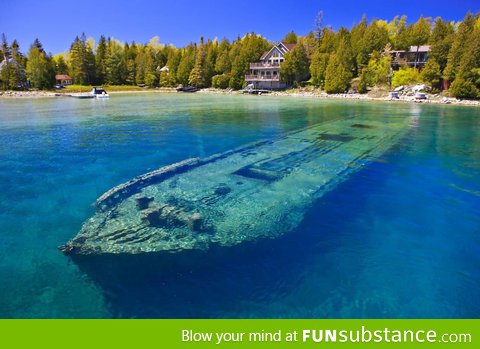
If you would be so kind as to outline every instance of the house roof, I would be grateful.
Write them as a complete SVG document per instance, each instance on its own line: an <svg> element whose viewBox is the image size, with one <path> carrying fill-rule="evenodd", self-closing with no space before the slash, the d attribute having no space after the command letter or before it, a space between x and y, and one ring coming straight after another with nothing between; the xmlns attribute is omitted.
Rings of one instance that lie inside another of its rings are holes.
<svg viewBox="0 0 480 349"><path fill-rule="evenodd" d="M0 63L0 69L3 69L4 66L8 64L11 64L21 68L22 71L23 69L23 67L17 62L12 58L10 58L4 57L3 61L1 62Z"/></svg>
<svg viewBox="0 0 480 349"><path fill-rule="evenodd" d="M57 74L55 77L56 80L71 80L73 79L69 76L65 74Z"/></svg>
<svg viewBox="0 0 480 349"><path fill-rule="evenodd" d="M430 50L430 46L428 45L422 45L418 47L418 52L429 52ZM417 46L410 46L409 52L417 52Z"/></svg>
<svg viewBox="0 0 480 349"><path fill-rule="evenodd" d="M260 58L260 60L264 60L273 49L277 48L280 52L284 54L292 50L296 45L297 44L288 44L281 42L272 47L269 51L264 52Z"/></svg>
<svg viewBox="0 0 480 349"><path fill-rule="evenodd" d="M402 50L396 50L390 52L396 53L413 52L417 53L417 46L410 46L410 47L408 51ZM427 45L420 45L419 48L418 52L429 52L431 48L431 46Z"/></svg>
<svg viewBox="0 0 480 349"><path fill-rule="evenodd" d="M291 51L296 45L297 44L291 44L283 43L282 41L282 44L289 50L287 51Z"/></svg>

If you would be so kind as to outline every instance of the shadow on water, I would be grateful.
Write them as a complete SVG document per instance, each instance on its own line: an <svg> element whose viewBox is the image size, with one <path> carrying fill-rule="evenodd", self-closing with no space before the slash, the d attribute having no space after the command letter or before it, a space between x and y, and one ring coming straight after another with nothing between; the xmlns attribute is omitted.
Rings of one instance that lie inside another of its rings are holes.
<svg viewBox="0 0 480 349"><path fill-rule="evenodd" d="M201 318L222 317L229 313L231 317L239 311L238 306L245 302L260 303L269 301L288 293L302 275L301 268L308 260L309 256L303 253L300 244L307 241L299 241L297 236L289 235L275 240L266 239L252 243L245 243L232 247L213 247L206 251L185 251L178 253L131 255L87 256L75 256L73 261L103 289L114 317L167 318Z"/></svg>

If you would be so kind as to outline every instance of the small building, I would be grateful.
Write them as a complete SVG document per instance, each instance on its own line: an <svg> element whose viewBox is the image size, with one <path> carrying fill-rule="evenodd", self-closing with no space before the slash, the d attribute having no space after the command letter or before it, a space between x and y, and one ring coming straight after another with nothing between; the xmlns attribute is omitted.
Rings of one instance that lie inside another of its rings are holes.
<svg viewBox="0 0 480 349"><path fill-rule="evenodd" d="M65 74L58 74L55 76L56 84L63 85L72 85L73 83L73 81L71 77Z"/></svg>
<svg viewBox="0 0 480 349"><path fill-rule="evenodd" d="M428 54L430 51L430 46L426 45L420 46L410 46L409 50L403 50L391 51L392 55L392 69L397 70L403 66L421 68L425 65L428 60Z"/></svg>
<svg viewBox="0 0 480 349"><path fill-rule="evenodd" d="M259 61L260 62L250 63L250 69L249 74L245 76L245 81L255 89L262 89L275 90L287 88L287 83L281 80L280 73L280 65L285 59L284 57L286 53L291 51L295 46L295 44L288 44L280 42L262 55Z"/></svg>

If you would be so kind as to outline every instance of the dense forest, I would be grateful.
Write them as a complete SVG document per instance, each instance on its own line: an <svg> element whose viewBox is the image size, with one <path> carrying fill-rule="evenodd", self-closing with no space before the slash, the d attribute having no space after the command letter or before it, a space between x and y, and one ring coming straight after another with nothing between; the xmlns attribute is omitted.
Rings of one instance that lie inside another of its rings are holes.
<svg viewBox="0 0 480 349"><path fill-rule="evenodd" d="M293 32L288 33L282 41L297 44L286 56L281 68L281 77L294 86L308 84L324 89L328 93L339 93L354 89L364 93L374 86L395 86L423 82L438 91L441 79L451 82L449 91L455 96L461 98L480 98L480 14L475 15L468 13L461 22L448 22L440 18L433 19L421 17L414 23L408 23L406 16L396 17L392 21L377 20L369 21L364 17L350 29L341 27L335 32L331 27L322 25L320 13L315 28L307 36L298 36ZM25 87L44 89L53 88L55 74L69 74L77 85L135 85L157 87L191 86L241 89L245 84L244 77L249 68L249 63L257 61L264 51L272 47L272 43L256 33L250 33L233 41L200 38L199 43L192 43L182 48L161 44L157 36L146 44L134 43L122 43L112 38L100 37L97 43L83 34L75 38L68 52L56 55L48 54L38 39L33 42L26 55L21 52L17 41L8 42L3 34L0 50L0 88L5 89L15 89ZM422 69L405 66L396 71L391 71L392 50L406 50L411 46L430 45L429 60Z"/></svg>

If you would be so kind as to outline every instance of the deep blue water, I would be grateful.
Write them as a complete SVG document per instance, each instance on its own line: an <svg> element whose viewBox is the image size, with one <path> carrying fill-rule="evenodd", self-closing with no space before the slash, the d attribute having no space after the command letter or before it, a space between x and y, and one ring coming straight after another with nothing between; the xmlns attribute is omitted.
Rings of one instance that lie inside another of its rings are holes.
<svg viewBox="0 0 480 349"><path fill-rule="evenodd" d="M480 109L466 107L332 101L296 98L151 94L113 95L109 100L40 99L0 100L0 317L67 317L278 317L282 318L407 317L480 318ZM412 121L407 135L391 149L317 201L297 229L281 237L202 252L140 258L132 261L117 257L74 262L55 249L77 233L83 221L93 214L92 202L104 191L137 175L190 157L211 155L257 140L276 137L292 130L345 116L381 120L409 117Z"/></svg>

